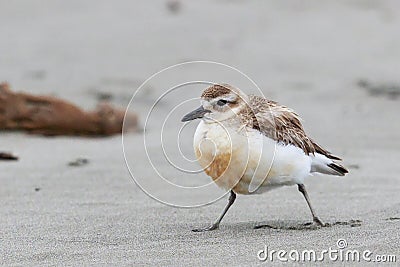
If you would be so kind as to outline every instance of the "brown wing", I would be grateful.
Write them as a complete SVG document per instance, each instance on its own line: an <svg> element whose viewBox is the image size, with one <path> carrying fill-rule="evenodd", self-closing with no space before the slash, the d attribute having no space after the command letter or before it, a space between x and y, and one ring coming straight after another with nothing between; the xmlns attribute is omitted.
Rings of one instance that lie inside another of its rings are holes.
<svg viewBox="0 0 400 267"><path fill-rule="evenodd" d="M247 111L251 114L251 121L250 123L253 128L258 130L268 137L284 144L291 144L300 148L307 154L313 154L316 152L322 154L331 159L340 160L340 158L332 154L320 146L307 136L304 130L299 116L292 110L273 101L271 101L261 97L251 95L249 98L251 108Z"/></svg>

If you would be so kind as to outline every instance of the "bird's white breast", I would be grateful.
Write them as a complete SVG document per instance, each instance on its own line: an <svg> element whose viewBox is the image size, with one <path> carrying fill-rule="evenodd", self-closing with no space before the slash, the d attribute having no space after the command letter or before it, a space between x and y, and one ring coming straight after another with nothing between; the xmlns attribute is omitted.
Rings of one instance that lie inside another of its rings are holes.
<svg viewBox="0 0 400 267"><path fill-rule="evenodd" d="M311 160L301 149L290 145L287 146L279 144L275 141L262 135L259 131L247 128L231 127L222 123L208 123L201 121L197 128L194 138L194 147L197 159L204 170L214 181L217 185L228 190L232 189L237 193L245 194L254 193L261 193L280 186L301 183L310 172Z"/></svg>

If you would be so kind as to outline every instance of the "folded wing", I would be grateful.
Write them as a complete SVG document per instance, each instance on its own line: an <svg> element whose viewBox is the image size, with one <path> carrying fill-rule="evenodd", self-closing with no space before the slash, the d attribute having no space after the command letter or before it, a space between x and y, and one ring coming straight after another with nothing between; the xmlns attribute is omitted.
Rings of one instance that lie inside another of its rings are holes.
<svg viewBox="0 0 400 267"><path fill-rule="evenodd" d="M326 174L342 176L349 172L346 168L335 161L341 160L341 158L334 155L319 145L306 135L299 116L292 110L273 101L268 100L262 97L252 95L248 97L250 102L246 111L247 115L242 118L247 118L252 117L251 121L246 121L247 125L258 130L266 136L285 145L293 145L302 149L306 155L309 155L312 159L311 172L317 172Z"/></svg>

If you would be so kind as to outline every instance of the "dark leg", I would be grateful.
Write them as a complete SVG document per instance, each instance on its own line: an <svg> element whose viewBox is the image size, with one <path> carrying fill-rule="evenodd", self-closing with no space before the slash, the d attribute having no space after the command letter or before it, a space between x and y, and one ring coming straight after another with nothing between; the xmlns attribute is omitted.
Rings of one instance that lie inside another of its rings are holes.
<svg viewBox="0 0 400 267"><path fill-rule="evenodd" d="M305 188L304 184L298 184L298 189L303 195L309 207L312 214L314 223L319 224L317 225L323 226L325 225L316 215L310 201L309 197Z"/></svg>
<svg viewBox="0 0 400 267"><path fill-rule="evenodd" d="M236 194L231 190L229 200L227 205L222 213L219 217L211 226L204 228L197 229L193 229L192 231L197 232L209 231L214 230L219 228L219 225L225 215L234 202L236 198Z"/></svg>

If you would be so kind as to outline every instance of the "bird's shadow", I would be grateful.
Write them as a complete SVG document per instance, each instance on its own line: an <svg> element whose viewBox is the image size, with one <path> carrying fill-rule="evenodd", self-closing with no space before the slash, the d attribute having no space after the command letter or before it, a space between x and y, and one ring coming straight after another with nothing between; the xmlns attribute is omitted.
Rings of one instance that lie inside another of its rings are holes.
<svg viewBox="0 0 400 267"><path fill-rule="evenodd" d="M352 219L348 221L340 221L324 223L326 224L323 226L318 225L312 222L307 222L307 223L296 221L273 221L263 222L255 225L253 229L261 229L266 228L280 230L315 230L323 228L327 228L335 226L344 226L357 227L361 226L362 221L357 219Z"/></svg>

